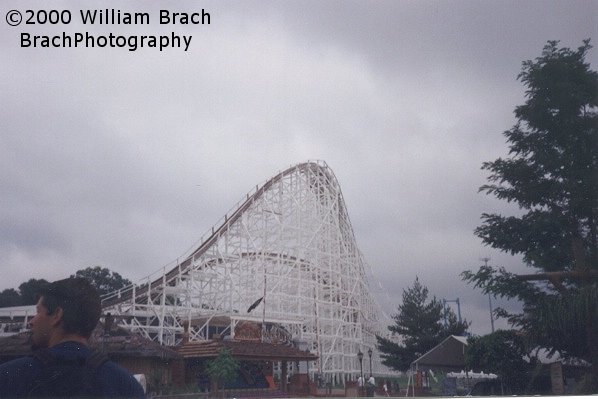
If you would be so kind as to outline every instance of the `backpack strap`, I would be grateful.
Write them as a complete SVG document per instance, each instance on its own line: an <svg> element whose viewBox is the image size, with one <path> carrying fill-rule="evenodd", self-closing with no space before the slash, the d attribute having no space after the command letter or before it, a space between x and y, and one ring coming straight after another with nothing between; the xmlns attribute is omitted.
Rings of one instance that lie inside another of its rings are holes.
<svg viewBox="0 0 598 399"><path fill-rule="evenodd" d="M62 381L65 375L70 374L68 367L82 367L89 370L81 374L82 380L79 381L82 387L89 388L93 387L95 379L93 376L102 365L109 361L108 357L103 353L93 349L90 354L86 359L78 358L74 361L69 361L65 364L54 354L48 348L34 352L31 356L39 361L41 365L42 373L33 381L31 390L29 391L28 396L52 396L49 391L56 381Z"/></svg>
<svg viewBox="0 0 598 399"><path fill-rule="evenodd" d="M105 362L109 361L109 358L103 353L95 349L94 348L89 356L85 359L85 366L90 368L95 371L101 367ZM47 367L57 361L56 356L47 349L43 349L34 352L31 356L39 361L44 368Z"/></svg>
<svg viewBox="0 0 598 399"><path fill-rule="evenodd" d="M94 349L90 355L86 360L86 366L90 368L95 371L99 369L102 365L108 361L109 361L109 358L103 353L99 351Z"/></svg>
<svg viewBox="0 0 598 399"><path fill-rule="evenodd" d="M54 369L57 362L56 357L47 349L42 349L34 352L31 356L40 362L42 371L31 384L31 388L27 395L28 397L35 396L46 396L47 386L51 384L62 375L59 371ZM51 374L46 374L45 370L52 370Z"/></svg>

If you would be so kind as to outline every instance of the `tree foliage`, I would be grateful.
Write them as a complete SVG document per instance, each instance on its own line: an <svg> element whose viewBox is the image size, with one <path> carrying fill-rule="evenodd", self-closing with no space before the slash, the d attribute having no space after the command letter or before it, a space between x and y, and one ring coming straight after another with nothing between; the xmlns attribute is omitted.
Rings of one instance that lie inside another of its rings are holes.
<svg viewBox="0 0 598 399"><path fill-rule="evenodd" d="M579 263L595 265L598 259L597 239L598 169L598 116L596 112L598 97L598 74L590 69L584 58L591 47L588 40L576 51L557 47L558 42L550 41L537 61L525 61L519 78L527 88L525 104L515 108L518 123L505 133L511 157L484 163L482 168L490 172L489 183L479 189L509 202L515 202L528 213L520 217L507 217L495 214L482 214L483 224L476 229L476 234L487 244L513 254L522 254L527 265L547 271L571 270ZM582 244L574 256L573 246Z"/></svg>
<svg viewBox="0 0 598 399"><path fill-rule="evenodd" d="M88 279L101 296L132 284L130 280L124 278L118 273L99 266L95 266L79 270L73 275L70 277L82 277Z"/></svg>
<svg viewBox="0 0 598 399"><path fill-rule="evenodd" d="M519 334L512 330L498 330L494 333L479 337L469 337L467 349L465 355L465 360L467 369L483 370L487 372L497 373L505 383L505 384L516 392L522 390L525 385L525 377L530 370L530 363L524 360L529 354L525 339Z"/></svg>
<svg viewBox="0 0 598 399"><path fill-rule="evenodd" d="M520 299L523 303L523 313L513 314L499 310L515 326L521 328L532 343L559 352L564 356L573 356L588 360L594 364L594 374L598 376L598 303L597 299L598 247L597 231L598 211L598 75L584 59L591 47L588 39L576 50L558 48L558 41L549 41L538 58L524 62L518 78L526 88L526 103L515 108L517 123L504 133L509 147L509 158L484 163L482 168L490 172L487 183L479 190L520 206L522 213L520 217L486 213L482 215L483 224L474 231L485 244L512 254L521 255L526 265L544 273L536 278L521 278L501 268L483 266L476 272L464 271L464 279L497 296Z"/></svg>
<svg viewBox="0 0 598 399"><path fill-rule="evenodd" d="M21 297L18 291L12 288L6 289L0 292L0 307L8 307L17 306L21 305Z"/></svg>
<svg viewBox="0 0 598 399"><path fill-rule="evenodd" d="M33 278L21 284L20 284L18 288L21 299L21 305L33 305L37 303L40 290L49 283L44 279L37 279Z"/></svg>
<svg viewBox="0 0 598 399"><path fill-rule="evenodd" d="M428 288L422 285L417 277L413 286L403 291L402 302L398 309L398 313L392 316L396 324L388 327L389 331L400 336L402 342L398 343L383 337L377 337L378 343L378 348L382 354L383 364L398 370L407 370L412 362L450 335L463 335L469 326L467 321L458 321L457 317L454 312L435 297L428 299L429 292Z"/></svg>
<svg viewBox="0 0 598 399"><path fill-rule="evenodd" d="M37 303L39 291L49 282L44 279L37 279L33 278L20 284L18 290L11 288L3 290L0 294L0 307L23 306L33 305Z"/></svg>
<svg viewBox="0 0 598 399"><path fill-rule="evenodd" d="M236 377L239 366L238 362L232 355L230 349L223 348L219 353L218 357L208 362L206 369L207 374L215 381L216 381L218 386L223 386L228 382L232 380Z"/></svg>
<svg viewBox="0 0 598 399"><path fill-rule="evenodd" d="M124 278L118 273L109 270L96 265L96 267L90 267L76 271L71 277L83 277L89 280L93 286L97 289L100 296L112 292L132 284L130 280ZM33 305L37 302L39 293L42 287L50 282L46 280L32 278L27 281L20 284L17 291L12 288L6 289L0 292L0 307L20 306Z"/></svg>

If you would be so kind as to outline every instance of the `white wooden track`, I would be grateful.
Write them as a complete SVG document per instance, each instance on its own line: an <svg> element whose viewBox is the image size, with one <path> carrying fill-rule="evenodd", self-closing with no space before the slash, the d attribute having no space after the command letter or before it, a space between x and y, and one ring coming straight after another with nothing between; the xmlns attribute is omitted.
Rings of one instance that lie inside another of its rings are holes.
<svg viewBox="0 0 598 399"><path fill-rule="evenodd" d="M369 374L368 348L373 350L372 367L375 375L393 373L381 365L374 334L387 336L387 327L391 322L371 295L366 275L366 266L357 245L339 184L331 169L322 161L297 164L278 174L253 190L214 226L196 248L176 262L132 286L103 297L104 311L113 314L122 326L166 345L180 344L187 325L189 340L197 341L210 339L213 332L234 336L236 324L247 319L263 327L268 337L268 328L281 327L295 340L306 343L308 349L319 356L319 360L310 364L310 373L322 373L326 379L341 382L358 377L360 366L356 355L360 349L364 353L363 372ZM262 297L262 301L248 314L248 308Z"/></svg>

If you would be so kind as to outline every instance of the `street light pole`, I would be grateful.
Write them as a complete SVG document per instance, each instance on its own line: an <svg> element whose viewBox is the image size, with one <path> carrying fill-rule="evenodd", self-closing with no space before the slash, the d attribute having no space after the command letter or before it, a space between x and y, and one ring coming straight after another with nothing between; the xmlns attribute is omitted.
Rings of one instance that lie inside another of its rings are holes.
<svg viewBox="0 0 598 399"><path fill-rule="evenodd" d="M360 391L359 394L362 395L362 390L364 385L363 370L362 364L363 358L363 354L360 349L357 355L360 365L361 386L359 388Z"/></svg>
<svg viewBox="0 0 598 399"><path fill-rule="evenodd" d="M372 349L370 348L369 347L368 352L370 364L370 377L372 374Z"/></svg>

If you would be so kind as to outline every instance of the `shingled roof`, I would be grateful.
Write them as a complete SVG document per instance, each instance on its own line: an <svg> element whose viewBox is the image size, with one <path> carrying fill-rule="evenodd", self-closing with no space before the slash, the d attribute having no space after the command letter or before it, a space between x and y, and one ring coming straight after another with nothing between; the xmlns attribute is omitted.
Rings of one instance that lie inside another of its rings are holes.
<svg viewBox="0 0 598 399"><path fill-rule="evenodd" d="M185 358L216 358L223 348L231 350L232 356L238 359L249 360L270 360L277 361L281 360L292 361L315 360L319 357L307 351L304 351L290 345L280 344L274 344L262 342L253 342L215 339L215 340L196 342L188 342L178 347L177 352Z"/></svg>
<svg viewBox="0 0 598 399"><path fill-rule="evenodd" d="M171 359L180 358L180 355L172 349L135 334L130 333L120 328L113 326L108 333L104 328L103 324L99 323L92 335L89 341L90 346L108 354L110 356L121 357L125 356L138 357L151 357L165 359ZM6 360L31 354L31 349L30 332L23 332L11 336L0 338L0 359Z"/></svg>

